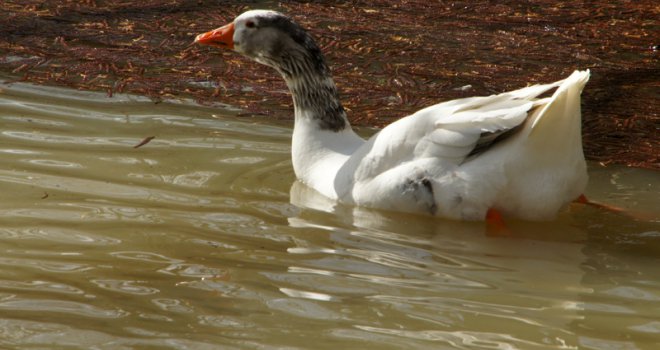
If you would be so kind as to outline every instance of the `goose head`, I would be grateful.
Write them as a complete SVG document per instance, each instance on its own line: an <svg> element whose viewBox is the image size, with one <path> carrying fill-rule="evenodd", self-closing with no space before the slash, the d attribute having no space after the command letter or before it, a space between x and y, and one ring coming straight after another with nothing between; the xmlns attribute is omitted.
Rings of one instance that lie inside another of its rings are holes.
<svg viewBox="0 0 660 350"><path fill-rule="evenodd" d="M344 108L339 100L337 90L320 49L313 39L303 28L288 17L278 12L267 10L252 10L239 15L232 23L199 35L195 39L196 43L230 49L260 63L274 68L282 75L292 95L297 121L311 120L320 130L340 131L350 129Z"/></svg>
<svg viewBox="0 0 660 350"><path fill-rule="evenodd" d="M264 10L252 10L239 15L233 22L221 27L199 35L195 39L196 43L231 49L253 60L276 69L288 80L303 75L328 75L328 70L320 50L312 38L302 27L285 15L276 11Z"/></svg>

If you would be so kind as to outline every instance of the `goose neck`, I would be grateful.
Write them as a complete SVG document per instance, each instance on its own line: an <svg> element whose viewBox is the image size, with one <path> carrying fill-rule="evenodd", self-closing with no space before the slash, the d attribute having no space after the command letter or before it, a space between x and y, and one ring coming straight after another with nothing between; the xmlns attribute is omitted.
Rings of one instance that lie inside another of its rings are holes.
<svg viewBox="0 0 660 350"><path fill-rule="evenodd" d="M350 127L347 120L346 113L339 99L337 89L332 79L328 76L297 76L286 79L288 86L293 98L295 113L297 119L302 118L310 119L315 122L320 129L337 132Z"/></svg>

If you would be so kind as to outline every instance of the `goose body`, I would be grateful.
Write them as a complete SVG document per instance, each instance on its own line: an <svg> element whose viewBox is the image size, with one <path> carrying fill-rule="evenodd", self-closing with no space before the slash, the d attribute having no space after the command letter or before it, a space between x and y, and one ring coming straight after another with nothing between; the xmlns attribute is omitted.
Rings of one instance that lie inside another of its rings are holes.
<svg viewBox="0 0 660 350"><path fill-rule="evenodd" d="M576 71L566 79L549 84L532 86L491 96L458 99L433 105L392 123L367 140L362 139L351 128L338 96L337 90L319 48L305 31L288 17L274 11L254 10L243 13L230 24L198 36L195 42L232 49L263 64L273 67L283 76L293 96L295 120L292 142L292 160L294 171L300 181L327 197L347 204L407 212L424 213L460 220L483 220L491 209L508 216L532 220L551 220L562 207L581 195L587 183L586 165L582 149L580 94L589 77L589 71Z"/></svg>

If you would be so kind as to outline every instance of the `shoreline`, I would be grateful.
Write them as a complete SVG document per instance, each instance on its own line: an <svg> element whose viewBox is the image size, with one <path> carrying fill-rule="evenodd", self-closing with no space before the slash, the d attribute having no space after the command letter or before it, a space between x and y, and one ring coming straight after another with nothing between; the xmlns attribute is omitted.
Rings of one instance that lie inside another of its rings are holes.
<svg viewBox="0 0 660 350"><path fill-rule="evenodd" d="M279 3L268 7L289 14L307 28L318 41L328 60L352 123L359 126L382 126L426 106L450 99L495 93L560 79L575 69L592 69L593 76L583 94L583 134L585 154L592 161L660 170L660 136L657 99L657 90L660 85L656 31L659 12L653 1L643 0L635 3L591 5L539 0L533 4L505 1L495 4L482 0L432 4L420 1L401 2L380 0L372 2ZM291 101L282 79L268 68L247 61L235 54L192 44L195 35L226 23L245 10L261 6L228 5L207 1L144 0L140 4L67 1L55 2L24 1L20 4L2 3L0 8L6 15L0 22L0 72L10 75L17 81L105 92L110 96L123 92L146 96L155 101L181 97L190 98L201 104L218 102L235 106L248 113L284 120L292 119Z"/></svg>

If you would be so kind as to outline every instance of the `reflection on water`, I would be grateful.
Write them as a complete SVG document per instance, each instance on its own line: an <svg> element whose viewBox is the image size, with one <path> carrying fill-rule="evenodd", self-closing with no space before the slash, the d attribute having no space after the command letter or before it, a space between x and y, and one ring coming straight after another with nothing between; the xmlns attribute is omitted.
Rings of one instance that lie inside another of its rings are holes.
<svg viewBox="0 0 660 350"><path fill-rule="evenodd" d="M511 223L512 237L492 237L480 223L459 223L430 218L346 207L330 202L294 181L289 159L289 128L262 120L236 119L232 113L182 104L154 104L144 99L120 96L109 99L94 94L17 84L3 87L0 96L0 222L0 348L170 348L175 349L256 348L304 348L615 349L650 349L660 345L660 246L658 173L636 169L591 167L590 197L625 207L642 220L573 205L554 223ZM156 138L140 148L132 148L148 135Z"/></svg>

